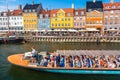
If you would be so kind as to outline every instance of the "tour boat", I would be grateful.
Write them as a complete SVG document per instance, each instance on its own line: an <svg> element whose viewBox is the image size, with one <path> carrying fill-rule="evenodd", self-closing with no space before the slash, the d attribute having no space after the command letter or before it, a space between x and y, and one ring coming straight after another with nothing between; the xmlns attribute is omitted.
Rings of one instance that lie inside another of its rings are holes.
<svg viewBox="0 0 120 80"><path fill-rule="evenodd" d="M38 66L35 64L31 64L30 65L29 60L24 60L23 58L24 54L16 54L9 56L8 59L9 62L14 65L17 66L30 69L40 71L50 72L55 73L71 74L120 74L120 68L77 68L73 67L69 68L65 67L46 67ZM82 52L80 53L88 52L88 54L92 54L93 52L93 56L96 51L98 55L99 54L103 54L101 53L104 52L107 54L107 52L111 54L113 53L118 54L120 53L120 51L115 51L117 50L112 51L112 50L107 51L103 50L95 50L97 51L91 50L91 52L88 50L83 51L85 50L83 50L79 50ZM63 51L61 52L65 52L67 51Z"/></svg>

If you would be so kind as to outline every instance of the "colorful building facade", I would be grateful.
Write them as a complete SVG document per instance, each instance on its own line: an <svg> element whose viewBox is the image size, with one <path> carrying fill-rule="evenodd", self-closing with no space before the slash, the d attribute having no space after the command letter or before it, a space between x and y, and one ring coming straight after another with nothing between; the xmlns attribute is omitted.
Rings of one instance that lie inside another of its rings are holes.
<svg viewBox="0 0 120 80"><path fill-rule="evenodd" d="M74 18L73 20L74 14L74 9L73 8L70 8L66 9L61 9L51 10L50 21L50 25L51 29L64 29L73 28L74 24L73 21L74 23Z"/></svg>
<svg viewBox="0 0 120 80"><path fill-rule="evenodd" d="M86 14L86 10L84 9L77 9L79 10L75 10L74 13L74 28L77 29L85 29L86 21L86 16L85 18Z"/></svg>
<svg viewBox="0 0 120 80"><path fill-rule="evenodd" d="M41 4L37 4L31 3L33 4L26 4L24 8L23 9L23 18L24 26L24 30L38 30L38 16L42 9L43 9Z"/></svg>
<svg viewBox="0 0 120 80"><path fill-rule="evenodd" d="M104 30L107 31L116 30L120 30L120 2L115 2L111 1L111 3L105 3L104 6Z"/></svg>
<svg viewBox="0 0 120 80"><path fill-rule="evenodd" d="M9 24L8 19L9 19L8 14L7 12L0 12L0 30L3 31L4 31L9 29L8 22Z"/></svg>
<svg viewBox="0 0 120 80"><path fill-rule="evenodd" d="M86 29L88 29L89 31L89 29L93 30L93 31L97 29L98 31L99 29L101 33L102 32L103 26L103 16L104 18L103 13L103 5L102 1L95 1L91 2L93 1L89 1L87 2L86 11Z"/></svg>
<svg viewBox="0 0 120 80"><path fill-rule="evenodd" d="M38 25L38 30L49 30L50 28L50 10L41 10L43 11L39 14Z"/></svg>
<svg viewBox="0 0 120 80"><path fill-rule="evenodd" d="M16 9L18 10L14 10L10 12L9 17L9 30L14 31L19 31L23 30L23 20L22 13L22 9Z"/></svg>

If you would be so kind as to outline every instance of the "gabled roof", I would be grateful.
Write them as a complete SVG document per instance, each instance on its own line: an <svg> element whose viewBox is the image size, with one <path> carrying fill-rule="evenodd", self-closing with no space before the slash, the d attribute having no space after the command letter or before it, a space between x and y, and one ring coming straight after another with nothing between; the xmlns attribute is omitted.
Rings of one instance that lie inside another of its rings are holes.
<svg viewBox="0 0 120 80"><path fill-rule="evenodd" d="M86 15L86 9L77 9L75 10L74 11L74 16L84 16ZM81 15L81 12L84 12L84 15ZM78 15L75 15L76 13L77 11L78 13Z"/></svg>
<svg viewBox="0 0 120 80"><path fill-rule="evenodd" d="M101 12L103 11L103 5L102 1L97 1L95 2L91 1L87 1L86 8L86 10L88 13L90 8L92 10L90 11L97 10Z"/></svg>
<svg viewBox="0 0 120 80"><path fill-rule="evenodd" d="M16 10L15 10L11 12L10 16L15 16L22 15L22 10L18 10L20 9Z"/></svg>
<svg viewBox="0 0 120 80"><path fill-rule="evenodd" d="M120 2L116 2L112 3L105 3L103 4L104 10L110 10L113 9L111 10L119 9L120 11ZM114 6L115 6L115 8L111 8ZM108 7L109 7L109 8L108 9Z"/></svg>
<svg viewBox="0 0 120 80"><path fill-rule="evenodd" d="M28 9L36 9L42 4L26 4L24 8L23 9L23 10Z"/></svg>
<svg viewBox="0 0 120 80"><path fill-rule="evenodd" d="M74 11L74 9L72 8L63 8L62 10L66 13L73 13ZM57 12L61 9L53 9L52 11L51 9L51 14L57 14Z"/></svg>
<svg viewBox="0 0 120 80"><path fill-rule="evenodd" d="M41 14L45 15L43 14L50 14L51 10L43 10L42 9Z"/></svg>

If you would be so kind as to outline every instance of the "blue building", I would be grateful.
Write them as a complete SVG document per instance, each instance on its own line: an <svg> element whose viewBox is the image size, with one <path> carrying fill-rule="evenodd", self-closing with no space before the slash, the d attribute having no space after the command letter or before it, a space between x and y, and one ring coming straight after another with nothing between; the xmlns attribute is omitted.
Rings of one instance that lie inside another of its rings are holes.
<svg viewBox="0 0 120 80"><path fill-rule="evenodd" d="M49 30L50 28L50 10L41 10L43 11L39 14L38 25L38 30Z"/></svg>

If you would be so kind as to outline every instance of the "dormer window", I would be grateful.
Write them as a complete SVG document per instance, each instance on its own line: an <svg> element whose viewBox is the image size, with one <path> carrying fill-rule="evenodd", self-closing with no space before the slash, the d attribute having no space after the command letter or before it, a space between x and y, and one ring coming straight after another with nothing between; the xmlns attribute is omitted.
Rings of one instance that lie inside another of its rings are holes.
<svg viewBox="0 0 120 80"><path fill-rule="evenodd" d="M33 9L32 12L35 12L35 9Z"/></svg>
<svg viewBox="0 0 120 80"><path fill-rule="evenodd" d="M31 9L29 9L29 12L31 12Z"/></svg>
<svg viewBox="0 0 120 80"><path fill-rule="evenodd" d="M71 16L71 13L68 13L68 16Z"/></svg>
<svg viewBox="0 0 120 80"><path fill-rule="evenodd" d="M49 15L47 14L45 16L47 19Z"/></svg>
<svg viewBox="0 0 120 80"><path fill-rule="evenodd" d="M7 13L2 14L5 16L7 16Z"/></svg>
<svg viewBox="0 0 120 80"><path fill-rule="evenodd" d="M109 9L111 7L107 6L106 9Z"/></svg>
<svg viewBox="0 0 120 80"><path fill-rule="evenodd" d="M24 10L24 12L27 12L27 10Z"/></svg>
<svg viewBox="0 0 120 80"><path fill-rule="evenodd" d="M120 8L120 6L117 7Z"/></svg>
<svg viewBox="0 0 120 80"><path fill-rule="evenodd" d="M11 14L12 15L14 15L13 11Z"/></svg>
<svg viewBox="0 0 120 80"><path fill-rule="evenodd" d="M115 9L116 7L117 6L112 6L112 9Z"/></svg>
<svg viewBox="0 0 120 80"><path fill-rule="evenodd" d="M84 12L82 10L81 15L84 15Z"/></svg>
<svg viewBox="0 0 120 80"><path fill-rule="evenodd" d="M43 18L43 14L40 14L40 18Z"/></svg>
<svg viewBox="0 0 120 80"><path fill-rule="evenodd" d="M92 11L92 9L88 9L88 12Z"/></svg>
<svg viewBox="0 0 120 80"><path fill-rule="evenodd" d="M78 12L76 10L75 15L78 15Z"/></svg>
<svg viewBox="0 0 120 80"><path fill-rule="evenodd" d="M57 16L55 15L57 14L53 14L53 17Z"/></svg>

